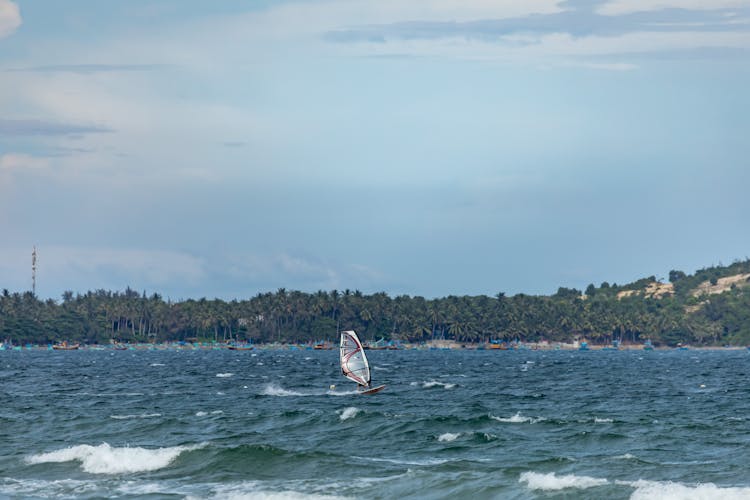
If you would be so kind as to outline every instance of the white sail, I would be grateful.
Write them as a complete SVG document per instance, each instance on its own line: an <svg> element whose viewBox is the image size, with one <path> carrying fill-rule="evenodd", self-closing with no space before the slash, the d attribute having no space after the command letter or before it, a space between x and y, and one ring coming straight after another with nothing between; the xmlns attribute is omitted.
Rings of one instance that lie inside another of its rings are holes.
<svg viewBox="0 0 750 500"><path fill-rule="evenodd" d="M340 352L340 361L342 373L351 380L363 386L369 386L371 378L368 362L361 343L355 332L350 330L341 333Z"/></svg>

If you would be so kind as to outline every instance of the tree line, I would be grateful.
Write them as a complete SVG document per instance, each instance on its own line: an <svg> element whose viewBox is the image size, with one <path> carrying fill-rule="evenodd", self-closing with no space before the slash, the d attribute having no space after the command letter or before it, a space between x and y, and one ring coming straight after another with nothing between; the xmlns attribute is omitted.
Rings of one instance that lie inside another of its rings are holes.
<svg viewBox="0 0 750 500"><path fill-rule="evenodd" d="M173 302L156 293L99 290L78 294L66 291L60 301L39 299L31 292L10 292L5 288L0 296L0 339L16 344L70 341L89 343L189 341L251 341L261 343L303 343L336 339L339 329L355 329L365 341L386 340L417 342L439 339L448 339L466 343L499 340L570 342L577 339L604 344L615 340L634 343L650 340L656 345L675 345L681 342L696 345L750 345L750 283L744 280L721 294L694 295L699 284L706 282L716 284L721 277L750 272L750 259L729 265L702 269L690 276L680 270L668 273L675 292L659 297L646 293L647 287L658 280L652 276L624 285L610 284L590 285L583 291L562 287L551 296L498 293L494 296L450 296L432 299L403 295L391 297L384 292L364 294L356 290L305 292L280 289L243 300L193 299Z"/></svg>

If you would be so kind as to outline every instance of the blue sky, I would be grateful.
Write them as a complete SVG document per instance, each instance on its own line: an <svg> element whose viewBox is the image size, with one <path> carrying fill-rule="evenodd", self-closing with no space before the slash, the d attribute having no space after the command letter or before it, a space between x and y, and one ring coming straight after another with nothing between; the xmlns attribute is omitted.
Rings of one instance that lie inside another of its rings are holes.
<svg viewBox="0 0 750 500"><path fill-rule="evenodd" d="M604 281L622 283L679 269L688 271L750 256L750 0L529 0L522 2L474 0L334 0L286 2L110 1L41 2L0 0L0 287L19 292L31 288L31 248L38 248L37 294L58 300L63 291L133 288L174 298L244 298L280 288L308 291L343 289L434 297L505 293L551 294L560 286L581 288Z"/></svg>

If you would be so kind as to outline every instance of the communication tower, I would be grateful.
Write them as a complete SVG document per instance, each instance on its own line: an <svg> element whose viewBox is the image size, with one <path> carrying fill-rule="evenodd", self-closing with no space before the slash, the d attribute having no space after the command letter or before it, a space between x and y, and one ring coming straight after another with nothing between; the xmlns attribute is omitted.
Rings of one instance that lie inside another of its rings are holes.
<svg viewBox="0 0 750 500"><path fill-rule="evenodd" d="M37 257L36 246L33 247L32 256L32 293L35 297L36 275L36 261Z"/></svg>

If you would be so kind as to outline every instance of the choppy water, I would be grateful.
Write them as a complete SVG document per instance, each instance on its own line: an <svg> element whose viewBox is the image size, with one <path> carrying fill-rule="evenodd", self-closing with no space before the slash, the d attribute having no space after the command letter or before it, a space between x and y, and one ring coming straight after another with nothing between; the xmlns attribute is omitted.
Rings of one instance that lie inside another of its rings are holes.
<svg viewBox="0 0 750 500"><path fill-rule="evenodd" d="M0 497L27 498L413 498L750 498L750 353L743 351L598 352L532 351L369 351L375 382L389 385L377 396L359 396L339 373L335 351L150 351L0 352Z"/></svg>

